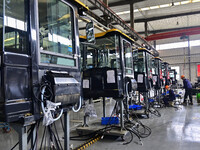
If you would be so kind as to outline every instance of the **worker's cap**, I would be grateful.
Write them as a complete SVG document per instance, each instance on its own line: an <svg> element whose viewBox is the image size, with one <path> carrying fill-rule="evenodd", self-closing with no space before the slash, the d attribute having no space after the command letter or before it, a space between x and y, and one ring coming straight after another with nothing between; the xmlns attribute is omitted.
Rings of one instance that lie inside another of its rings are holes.
<svg viewBox="0 0 200 150"><path fill-rule="evenodd" d="M169 85L167 85L166 84L165 89L168 89L169 87Z"/></svg>
<svg viewBox="0 0 200 150"><path fill-rule="evenodd" d="M181 79L185 78L185 76L183 75L181 75Z"/></svg>

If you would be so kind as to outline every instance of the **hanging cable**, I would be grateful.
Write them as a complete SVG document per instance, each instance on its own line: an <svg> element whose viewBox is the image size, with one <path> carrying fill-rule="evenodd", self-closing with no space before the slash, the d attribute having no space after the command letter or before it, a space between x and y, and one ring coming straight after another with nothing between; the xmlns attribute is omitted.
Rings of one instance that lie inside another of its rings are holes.
<svg viewBox="0 0 200 150"><path fill-rule="evenodd" d="M82 97L80 95L79 102L79 106L77 110L76 110L74 105L72 108L73 112L77 112L81 109L82 103Z"/></svg>
<svg viewBox="0 0 200 150"><path fill-rule="evenodd" d="M129 82L127 82L126 85L126 92L128 100L129 99L133 97L129 96L128 88Z"/></svg>
<svg viewBox="0 0 200 150"><path fill-rule="evenodd" d="M47 111L45 110L44 103L44 95L46 87L45 85L42 89L41 94L41 105L43 113L44 113L44 118L45 116L46 114L47 116ZM52 123L56 121L61 118L61 117L63 113L63 109L61 109L61 111L58 117L56 118L51 118L51 121ZM54 104L58 106L59 104L60 103L56 104Z"/></svg>

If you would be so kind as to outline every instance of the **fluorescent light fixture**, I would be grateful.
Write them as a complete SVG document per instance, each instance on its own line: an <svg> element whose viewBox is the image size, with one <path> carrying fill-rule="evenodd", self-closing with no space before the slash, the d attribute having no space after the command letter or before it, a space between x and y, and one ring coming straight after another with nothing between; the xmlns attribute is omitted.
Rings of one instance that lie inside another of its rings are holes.
<svg viewBox="0 0 200 150"><path fill-rule="evenodd" d="M150 10L150 8L148 7L144 7L146 8L142 8L139 10L143 11Z"/></svg>
<svg viewBox="0 0 200 150"><path fill-rule="evenodd" d="M147 7L136 9L134 9L134 12L144 11L156 9L170 7L172 6L172 3L170 3L166 4L158 5ZM175 2L174 1L173 6L183 5L187 4L192 3L200 2L200 0L185 0L187 1ZM118 15L128 14L131 12L129 11L125 11L116 13Z"/></svg>
<svg viewBox="0 0 200 150"><path fill-rule="evenodd" d="M181 4L187 4L191 2L192 1L188 0L186 1L182 1Z"/></svg>
<svg viewBox="0 0 200 150"><path fill-rule="evenodd" d="M159 6L161 7L159 8L163 8L168 7L171 5L169 4L164 4Z"/></svg>
<svg viewBox="0 0 200 150"><path fill-rule="evenodd" d="M139 10L137 9L135 9L134 12L139 12Z"/></svg>
<svg viewBox="0 0 200 150"><path fill-rule="evenodd" d="M182 5L181 4L181 2L174 2L174 6Z"/></svg>
<svg viewBox="0 0 200 150"><path fill-rule="evenodd" d="M157 9L161 6L158 5L156 6L150 6L150 9Z"/></svg>
<svg viewBox="0 0 200 150"><path fill-rule="evenodd" d="M172 49L183 48L188 47L188 42L186 41L184 42L180 42L172 43L157 45L156 48L158 50L163 50ZM200 46L200 40L192 40L194 41L190 41L190 46L192 47L196 46Z"/></svg>
<svg viewBox="0 0 200 150"><path fill-rule="evenodd" d="M118 15L129 14L131 12L129 11L122 11L124 12L115 13Z"/></svg>

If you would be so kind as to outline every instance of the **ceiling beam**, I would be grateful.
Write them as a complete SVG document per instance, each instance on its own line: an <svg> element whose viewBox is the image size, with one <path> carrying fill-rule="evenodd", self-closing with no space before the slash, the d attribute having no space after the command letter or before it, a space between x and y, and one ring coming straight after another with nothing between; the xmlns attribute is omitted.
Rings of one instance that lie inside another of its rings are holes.
<svg viewBox="0 0 200 150"><path fill-rule="evenodd" d="M121 0L121 1L109 3L108 4L109 7L114 7L118 6L127 5L131 3L135 3L143 1L146 1L144 0ZM95 7L93 6L88 9L93 10L98 9Z"/></svg>
<svg viewBox="0 0 200 150"><path fill-rule="evenodd" d="M135 19L134 22L136 23L140 23L144 22L148 21L146 22L152 21L165 19L170 18L183 16L187 16L191 15L200 14L200 11L196 11L192 12L188 12L184 13L176 14L167 15L154 17L148 18ZM124 20L128 23L130 23L130 20ZM113 23L113 25L118 25L115 23Z"/></svg>
<svg viewBox="0 0 200 150"><path fill-rule="evenodd" d="M177 30L188 29L200 27L200 26L189 26L191 27L186 27L176 28L162 29L158 30L154 30L148 31L148 34L153 34L165 32L173 31ZM138 34L145 34L145 32L138 32Z"/></svg>
<svg viewBox="0 0 200 150"><path fill-rule="evenodd" d="M97 7L99 7L97 8L105 14L103 15L107 15L110 19L110 20L114 20L113 21L118 23L121 27L132 35L133 39L137 41L137 45L141 47L147 47L149 49L153 50L153 52L155 55L159 55L158 51L155 51L157 50L141 36L132 28L121 18L117 15L106 5L100 0L88 0L90 3Z"/></svg>
<svg viewBox="0 0 200 150"><path fill-rule="evenodd" d="M179 37L193 35L200 34L200 27L195 27L197 28L192 28L184 29L173 31L166 32L154 34L147 37L146 38L147 41L153 41L163 39L177 37Z"/></svg>
<svg viewBox="0 0 200 150"><path fill-rule="evenodd" d="M107 25L104 23L106 23L105 19L101 17L100 17L91 11L90 10L86 12L87 14L95 19L100 23L104 25Z"/></svg>

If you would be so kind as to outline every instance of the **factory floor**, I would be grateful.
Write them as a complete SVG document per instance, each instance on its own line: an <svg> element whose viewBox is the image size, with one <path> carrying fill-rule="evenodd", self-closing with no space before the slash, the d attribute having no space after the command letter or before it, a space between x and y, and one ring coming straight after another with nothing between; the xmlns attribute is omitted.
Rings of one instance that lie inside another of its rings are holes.
<svg viewBox="0 0 200 150"><path fill-rule="evenodd" d="M199 150L200 148L200 105L197 104L195 99L194 101L194 105L182 106L178 106L182 109L177 110L174 108L169 107L165 108L158 109L162 116L158 117L151 115L149 119L140 119L141 122L151 128L152 132L150 136L142 140L142 146L137 137L134 137L132 142L127 145L123 145L124 141L121 140L121 138L105 137L102 139L91 145L85 150ZM10 150L15 144L18 140L18 134L13 130L9 133L4 133L0 130L0 150ZM114 101L111 100L106 103L106 109L107 117L112 112ZM101 118L102 112L102 104L101 102L95 103L95 107L97 110L97 116ZM72 141L71 139L70 143L74 148L85 142L83 141ZM64 134L58 122L58 130L62 145L64 142L62 138ZM39 130L39 136L38 147L43 133L42 129ZM75 127L71 127L71 136L75 135ZM83 109L79 114L79 115L84 112ZM17 147L13 150L18 150L18 145ZM128 139L129 135L124 139ZM72 118L73 114L70 115Z"/></svg>
<svg viewBox="0 0 200 150"><path fill-rule="evenodd" d="M158 117L151 115L149 119L141 119L140 121L144 124L148 126L153 130L150 136L142 140L142 146L135 136L131 143L127 145L123 145L124 142L119 138L106 137L103 139L91 145L87 150L170 150L199 150L200 148L200 106L195 102L193 106L190 105L186 106L179 105L180 109L176 111L176 109L171 107L159 109L161 113L162 117ZM76 141L71 141L74 147L84 142Z"/></svg>

